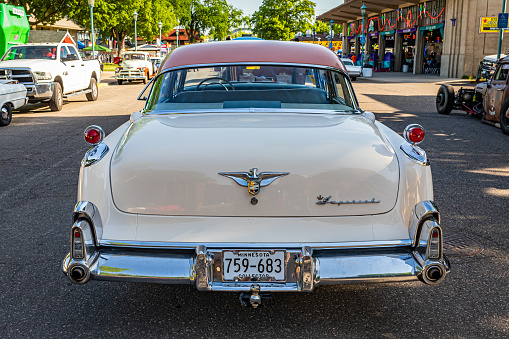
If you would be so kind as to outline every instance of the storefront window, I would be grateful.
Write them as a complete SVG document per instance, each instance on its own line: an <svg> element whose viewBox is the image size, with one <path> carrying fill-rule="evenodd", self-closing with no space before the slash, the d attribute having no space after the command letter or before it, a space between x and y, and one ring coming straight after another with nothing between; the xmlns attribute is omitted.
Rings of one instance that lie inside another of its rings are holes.
<svg viewBox="0 0 509 339"><path fill-rule="evenodd" d="M443 46L443 40L442 33L440 28L436 29L423 32L425 42L424 59L424 73L428 73L439 74L440 70L441 59Z"/></svg>

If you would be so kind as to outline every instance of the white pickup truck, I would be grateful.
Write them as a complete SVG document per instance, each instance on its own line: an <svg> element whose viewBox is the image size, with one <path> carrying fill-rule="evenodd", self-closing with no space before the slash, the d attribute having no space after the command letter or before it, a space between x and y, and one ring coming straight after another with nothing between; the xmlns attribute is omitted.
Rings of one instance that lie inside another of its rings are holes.
<svg viewBox="0 0 509 339"><path fill-rule="evenodd" d="M85 94L89 101L97 101L98 93L97 85L100 81L100 66L98 60L82 60L74 45L69 43L51 44L43 44L30 44L13 46L5 53L0 62L0 80L16 80L27 88L27 96L30 102L48 102L52 111L61 111L63 104L63 99L80 94Z"/></svg>

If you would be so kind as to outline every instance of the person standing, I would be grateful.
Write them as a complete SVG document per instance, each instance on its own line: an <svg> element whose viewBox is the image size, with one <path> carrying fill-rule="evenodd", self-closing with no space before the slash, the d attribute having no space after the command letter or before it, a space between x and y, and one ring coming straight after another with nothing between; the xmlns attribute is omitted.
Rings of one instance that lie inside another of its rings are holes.
<svg viewBox="0 0 509 339"><path fill-rule="evenodd" d="M357 57L354 53L351 58L351 59L354 64L355 65L357 61Z"/></svg>

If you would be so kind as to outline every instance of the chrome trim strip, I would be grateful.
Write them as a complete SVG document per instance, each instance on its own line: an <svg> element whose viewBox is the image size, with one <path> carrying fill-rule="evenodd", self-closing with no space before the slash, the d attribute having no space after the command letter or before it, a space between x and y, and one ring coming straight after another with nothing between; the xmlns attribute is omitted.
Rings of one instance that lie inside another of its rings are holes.
<svg viewBox="0 0 509 339"><path fill-rule="evenodd" d="M101 143L96 145L90 149L86 152L81 164L82 167L87 167L92 165L96 163L102 159L108 152L109 151L109 147L105 144Z"/></svg>
<svg viewBox="0 0 509 339"><path fill-rule="evenodd" d="M319 69L332 70L340 73L345 76L347 80L348 88L349 93L353 100L355 105L354 109L361 110L351 82L348 72L340 69L328 66L322 65L310 64L288 63L266 62L238 62L236 63L222 63L202 64L198 64L179 66L171 68L164 69L156 75L153 79L156 79L168 72L189 68L214 67L219 67L228 65L237 66L245 65L246 66L255 66L259 65L268 66L276 66L299 67L314 68Z"/></svg>
<svg viewBox="0 0 509 339"><path fill-rule="evenodd" d="M424 223L426 220L434 217L440 225L440 214L436 206L433 201L423 201L417 204L416 204L413 210L412 217L410 224L409 230L410 238L413 239L412 243L412 247L416 248L421 239L422 228Z"/></svg>
<svg viewBox="0 0 509 339"><path fill-rule="evenodd" d="M170 68L163 69L159 75L171 71L190 68L215 67L230 66L240 66L244 65L249 66L255 66L259 65L268 66L276 65L293 67L299 67L314 68L334 70L339 71L348 76L348 73L340 69L334 67L322 65L314 64L287 63L283 62L237 62L233 63L221 63L199 64L193 64L178 66Z"/></svg>
<svg viewBox="0 0 509 339"><path fill-rule="evenodd" d="M99 246L103 246L115 248L152 249L169 249L192 250L203 244L206 248L223 249L250 249L279 248L296 249L300 249L305 246L318 250L347 249L378 248L411 247L413 243L412 239L385 241L352 242L330 243L187 243L151 242L129 241L111 240L103 239L99 241Z"/></svg>
<svg viewBox="0 0 509 339"><path fill-rule="evenodd" d="M410 159L415 162L423 166L429 166L430 162L427 156L425 151L419 147L415 145L413 145L407 142L404 142L400 147L401 151Z"/></svg>
<svg viewBox="0 0 509 339"><path fill-rule="evenodd" d="M102 221L98 210L95 205L89 202L85 201L79 201L76 205L74 209L73 216L73 222L76 222L79 218L83 218L87 219L90 223L91 228L96 245L100 244L98 240L102 237L102 229L103 231Z"/></svg>

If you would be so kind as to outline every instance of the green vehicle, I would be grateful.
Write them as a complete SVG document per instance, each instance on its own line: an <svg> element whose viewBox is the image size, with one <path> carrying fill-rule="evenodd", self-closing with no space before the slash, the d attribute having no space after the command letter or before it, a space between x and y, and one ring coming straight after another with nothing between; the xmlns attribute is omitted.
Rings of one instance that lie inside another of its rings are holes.
<svg viewBox="0 0 509 339"><path fill-rule="evenodd" d="M30 29L27 16L23 7L16 6L0 3L0 56L3 56L8 49L13 46L27 43Z"/></svg>

